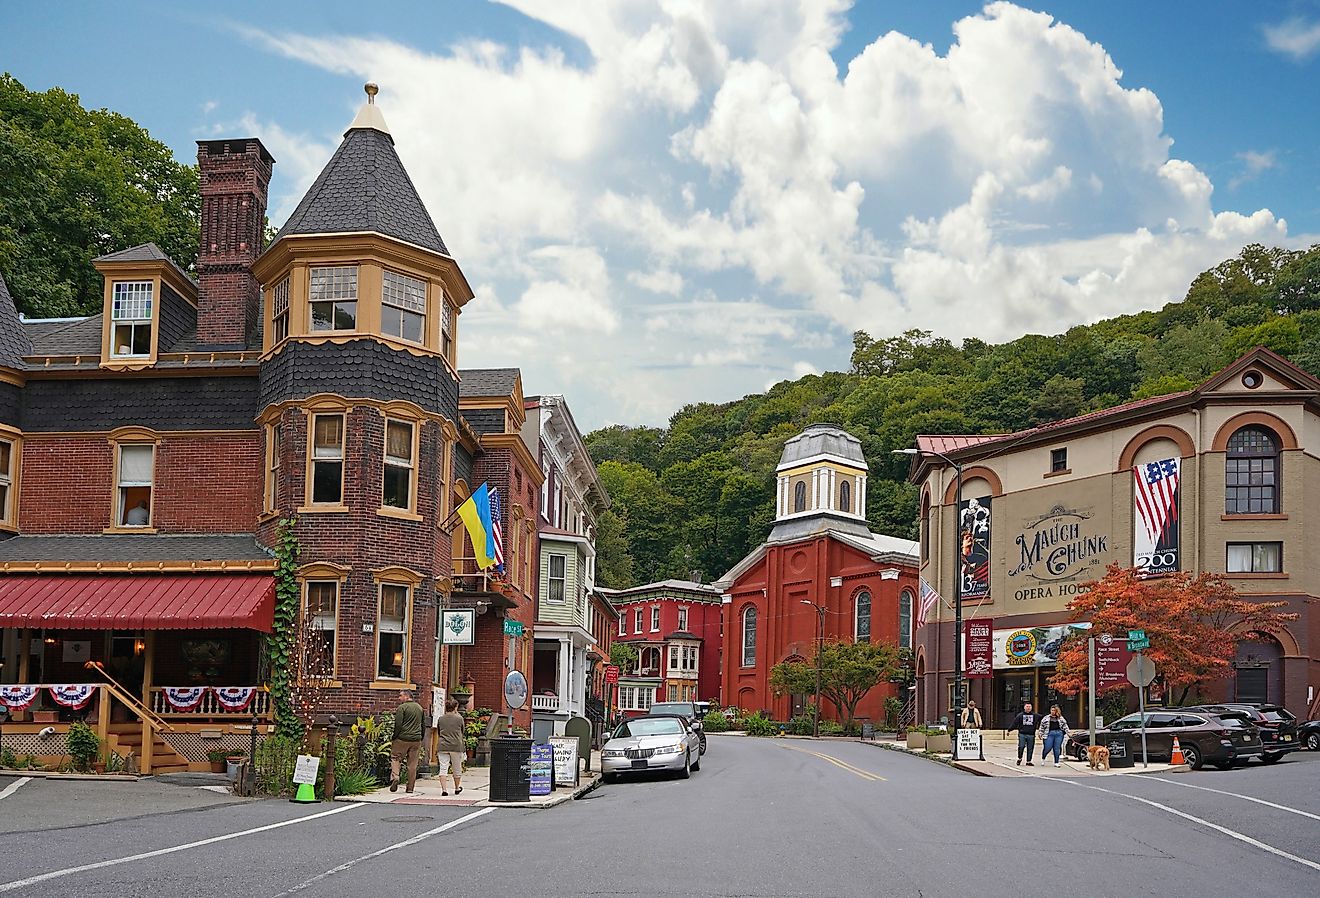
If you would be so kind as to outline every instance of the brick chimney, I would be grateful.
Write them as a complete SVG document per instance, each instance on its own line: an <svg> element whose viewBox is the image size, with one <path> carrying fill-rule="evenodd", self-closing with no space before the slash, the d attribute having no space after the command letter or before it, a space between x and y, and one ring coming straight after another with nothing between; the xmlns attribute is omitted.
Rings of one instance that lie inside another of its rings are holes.
<svg viewBox="0 0 1320 898"><path fill-rule="evenodd" d="M201 221L198 263L198 302L197 343L241 347L257 334L260 318L261 299L259 286L250 268L263 249L268 188L274 160L257 138L197 142L201 203Z"/></svg>

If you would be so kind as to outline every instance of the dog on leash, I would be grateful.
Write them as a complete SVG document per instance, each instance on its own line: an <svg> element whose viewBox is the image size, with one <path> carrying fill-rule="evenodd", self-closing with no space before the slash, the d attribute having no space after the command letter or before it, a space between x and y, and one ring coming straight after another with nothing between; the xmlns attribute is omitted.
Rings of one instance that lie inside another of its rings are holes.
<svg viewBox="0 0 1320 898"><path fill-rule="evenodd" d="M1102 769L1106 771L1110 769L1110 752L1107 747L1099 745L1088 746L1088 767L1092 769L1098 770Z"/></svg>

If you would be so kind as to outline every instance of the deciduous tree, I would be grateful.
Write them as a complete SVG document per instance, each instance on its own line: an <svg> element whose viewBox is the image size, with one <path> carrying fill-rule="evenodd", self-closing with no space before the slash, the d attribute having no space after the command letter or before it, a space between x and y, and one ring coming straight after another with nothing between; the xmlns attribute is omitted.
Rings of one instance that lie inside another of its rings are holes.
<svg viewBox="0 0 1320 898"><path fill-rule="evenodd" d="M896 674L901 666L900 650L894 644L829 640L820 647L821 694L843 714L845 730L852 725L857 705L875 686ZM775 665L771 670L770 685L777 694L814 694L816 687L816 658L809 661L788 661Z"/></svg>

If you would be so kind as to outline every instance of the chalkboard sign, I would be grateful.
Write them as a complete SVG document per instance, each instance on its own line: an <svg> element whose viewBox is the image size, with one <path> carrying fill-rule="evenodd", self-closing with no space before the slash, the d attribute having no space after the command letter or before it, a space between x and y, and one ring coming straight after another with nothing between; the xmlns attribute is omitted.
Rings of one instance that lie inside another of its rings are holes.
<svg viewBox="0 0 1320 898"><path fill-rule="evenodd" d="M1127 755L1127 741L1124 739L1115 739L1107 743L1111 759L1118 758L1125 758Z"/></svg>
<svg viewBox="0 0 1320 898"><path fill-rule="evenodd" d="M549 741L553 748L554 756L554 777L556 786L576 786L578 782L579 740L575 735L564 737L551 737Z"/></svg>
<svg viewBox="0 0 1320 898"><path fill-rule="evenodd" d="M544 743L533 743L530 748L529 766L530 795L549 795L552 789L552 775L554 763L554 750L551 745Z"/></svg>

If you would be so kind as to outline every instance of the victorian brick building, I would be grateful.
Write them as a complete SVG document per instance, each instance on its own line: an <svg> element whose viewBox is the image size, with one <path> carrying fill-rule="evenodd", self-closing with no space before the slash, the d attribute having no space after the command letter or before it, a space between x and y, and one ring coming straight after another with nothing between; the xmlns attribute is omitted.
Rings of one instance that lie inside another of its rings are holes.
<svg viewBox="0 0 1320 898"><path fill-rule="evenodd" d="M540 465L519 438L523 401L516 373L471 372L461 395L456 356L459 314L473 293L404 170L372 90L338 149L270 245L263 248L263 224L273 159L257 138L198 142L203 217L196 281L152 244L105 255L94 262L105 278L104 309L90 318L23 322L0 284L0 533L0 683L76 683L88 679L82 662L101 661L148 705L169 714L173 686L260 687L262 635L272 627L277 522L295 518L302 608L333 660L327 710L366 712L392 707L401 688L415 684L428 704L432 686L477 681L480 702L497 706L500 680L509 661L527 669L527 645L508 653L499 619L510 615L531 625ZM482 480L501 490L510 587L471 574L452 542L452 510ZM447 603L487 612L470 656L444 672L437 611ZM204 761L195 739L171 747L191 762ZM265 709L260 688L242 714Z"/></svg>

